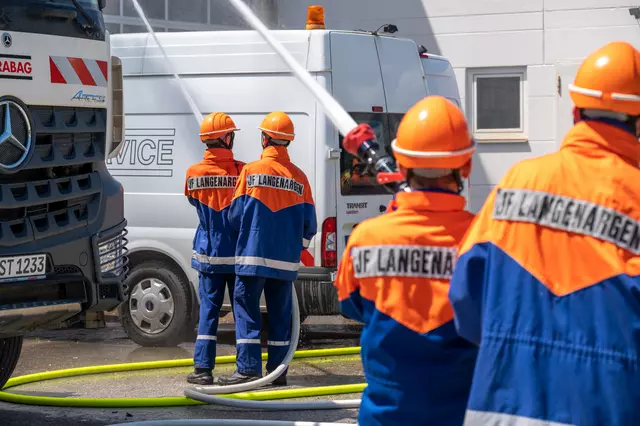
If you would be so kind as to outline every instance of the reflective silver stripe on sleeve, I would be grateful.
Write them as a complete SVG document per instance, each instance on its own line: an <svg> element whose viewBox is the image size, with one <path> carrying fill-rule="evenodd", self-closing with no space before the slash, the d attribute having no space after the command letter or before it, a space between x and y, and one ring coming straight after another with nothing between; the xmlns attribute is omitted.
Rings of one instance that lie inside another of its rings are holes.
<svg viewBox="0 0 640 426"><path fill-rule="evenodd" d="M570 424L561 423L537 419L508 414L489 412L467 410L464 422L464 426L574 426Z"/></svg>
<svg viewBox="0 0 640 426"><path fill-rule="evenodd" d="M199 254L194 252L192 258L196 260L201 263L207 263L213 265L235 265L235 257L211 257L203 254Z"/></svg>

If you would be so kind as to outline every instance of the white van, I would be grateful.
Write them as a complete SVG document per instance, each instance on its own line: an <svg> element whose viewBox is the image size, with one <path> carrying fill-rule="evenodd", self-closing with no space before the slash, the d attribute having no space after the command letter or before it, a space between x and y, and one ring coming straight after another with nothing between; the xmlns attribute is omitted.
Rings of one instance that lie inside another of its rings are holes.
<svg viewBox="0 0 640 426"><path fill-rule="evenodd" d="M309 248L296 285L302 315L339 315L339 307L332 281L347 239L355 225L384 211L391 197L371 176L362 175L362 168L353 157L341 150L341 136L316 101L290 72L286 65L255 31L213 32L161 33L158 37L202 114L219 111L229 114L241 130L236 136L234 152L237 159L248 162L259 159L261 153L259 125L264 116L275 110L285 111L294 120L296 137L289 149L292 161L306 173L313 190L319 229ZM131 271L129 279L130 300L122 305L124 327L131 338L141 345L172 345L185 340L185 327L195 327L198 317L197 274L190 266L193 238L198 219L195 211L183 194L186 168L202 159L204 148L198 137L199 125L153 38L147 34L127 34L112 36L112 54L121 58L123 64L126 122L126 140L119 156L107 163L110 171L125 187L125 214L128 220ZM423 64L416 43L411 40L360 32L321 30L272 31L272 34L358 122L368 122L375 128L380 145L388 149L403 114L416 102L429 93L425 84ZM231 308L226 298L224 310Z"/></svg>
<svg viewBox="0 0 640 426"><path fill-rule="evenodd" d="M429 95L437 95L445 97L454 103L459 107L462 108L460 101L460 96L454 71L448 59L442 56L430 54L426 52L420 53L420 55L424 71L425 81Z"/></svg>

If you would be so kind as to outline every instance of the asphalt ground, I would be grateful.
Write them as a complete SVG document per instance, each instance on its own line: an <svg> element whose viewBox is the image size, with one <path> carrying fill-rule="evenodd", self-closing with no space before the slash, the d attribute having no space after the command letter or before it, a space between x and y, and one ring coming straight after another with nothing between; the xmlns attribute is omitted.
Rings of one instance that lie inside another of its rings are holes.
<svg viewBox="0 0 640 426"><path fill-rule="evenodd" d="M171 348L144 348L133 343L117 323L110 323L107 328L42 331L31 334L25 340L21 357L14 376L68 368L136 362L192 358L194 343L190 342ZM105 425L147 420L196 419L302 420L319 422L356 423L357 410L281 411L250 411L211 406L109 409L46 407L21 405L0 402L0 426L45 425ZM185 379L191 368L170 368L67 378L29 384L11 388L8 392L26 395L105 398L112 397L149 397L182 396L184 388L190 386ZM311 358L294 361L289 368L287 388L293 388L364 383L359 356L342 356L329 358ZM302 337L297 349L314 349L359 346L360 327L340 317L310 317L302 326ZM218 335L218 355L231 355L235 353L233 324L227 320L222 322ZM233 373L235 364L220 364L213 374L224 375ZM335 399L357 399L361 394L348 394L329 397ZM328 397L296 399L311 400Z"/></svg>

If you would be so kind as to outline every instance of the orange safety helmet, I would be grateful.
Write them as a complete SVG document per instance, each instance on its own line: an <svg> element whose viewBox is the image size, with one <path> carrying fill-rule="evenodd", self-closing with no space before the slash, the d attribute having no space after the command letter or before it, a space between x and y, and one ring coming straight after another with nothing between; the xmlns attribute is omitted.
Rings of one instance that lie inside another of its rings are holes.
<svg viewBox="0 0 640 426"><path fill-rule="evenodd" d="M588 56L582 63L577 72L574 83L569 86L571 97L576 107L582 109L594 109L611 111L634 116L640 115L640 52L627 42L612 42L600 48Z"/></svg>
<svg viewBox="0 0 640 426"><path fill-rule="evenodd" d="M469 133L468 126L463 113L455 104L441 96L428 96L417 103L405 114L399 125L396 138L391 145L395 157L399 165L408 169L461 169L461 175L465 178L469 176L472 155L476 148L475 143Z"/></svg>
<svg viewBox="0 0 640 426"><path fill-rule="evenodd" d="M294 138L294 124L288 115L281 111L276 111L267 115L262 122L259 129L272 138L278 140L292 141Z"/></svg>
<svg viewBox="0 0 640 426"><path fill-rule="evenodd" d="M215 112L206 116L202 122L200 128L200 138L202 142L218 139L231 132L239 131L234 122L227 114L220 112Z"/></svg>

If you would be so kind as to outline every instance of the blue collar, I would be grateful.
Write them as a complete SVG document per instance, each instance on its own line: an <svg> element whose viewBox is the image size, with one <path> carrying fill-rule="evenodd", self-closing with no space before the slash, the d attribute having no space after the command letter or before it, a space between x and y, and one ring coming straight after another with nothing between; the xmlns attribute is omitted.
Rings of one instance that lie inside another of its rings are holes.
<svg viewBox="0 0 640 426"><path fill-rule="evenodd" d="M601 122L613 126L630 133L635 137L636 135L635 129L631 126L624 122L617 120L609 118L588 118L579 121L591 122L589 121L596 122Z"/></svg>
<svg viewBox="0 0 640 426"><path fill-rule="evenodd" d="M456 191L440 188L419 188L417 189L412 189L412 192L430 192L445 193L457 195L461 195Z"/></svg>

